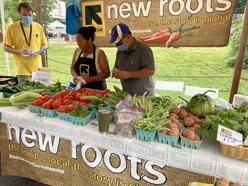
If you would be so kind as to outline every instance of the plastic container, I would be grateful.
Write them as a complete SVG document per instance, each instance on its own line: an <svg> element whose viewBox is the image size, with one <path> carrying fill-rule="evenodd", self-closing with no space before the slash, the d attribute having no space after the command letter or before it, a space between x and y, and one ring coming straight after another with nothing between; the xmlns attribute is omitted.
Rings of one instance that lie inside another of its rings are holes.
<svg viewBox="0 0 248 186"><path fill-rule="evenodd" d="M35 106L30 104L29 103L28 108L30 112L39 114L41 111L41 107L37 106Z"/></svg>
<svg viewBox="0 0 248 186"><path fill-rule="evenodd" d="M10 82L16 83L17 85L18 81L17 77L11 76L1 76L0 74L0 85L8 84Z"/></svg>
<svg viewBox="0 0 248 186"><path fill-rule="evenodd" d="M73 124L78 125L82 125L82 126L86 125L92 120L92 116L93 112L90 112L86 117L82 118L83 117L78 117L70 115L70 120Z"/></svg>
<svg viewBox="0 0 248 186"><path fill-rule="evenodd" d="M14 94L11 93L3 92L3 98L8 98L12 96Z"/></svg>
<svg viewBox="0 0 248 186"><path fill-rule="evenodd" d="M198 140L193 141L195 140L191 140L182 136L183 135L180 135L181 141L181 145L185 147L187 147L193 149L199 149L201 145L202 141L203 140L198 141Z"/></svg>
<svg viewBox="0 0 248 186"><path fill-rule="evenodd" d="M147 131L135 128L137 129L135 129L136 133L136 138L143 141L149 142L154 141L154 139L156 132Z"/></svg>
<svg viewBox="0 0 248 186"><path fill-rule="evenodd" d="M40 108L41 114L41 115L49 118L53 118L57 116L57 111L56 110L52 110L43 108Z"/></svg>
<svg viewBox="0 0 248 186"><path fill-rule="evenodd" d="M69 113L65 113L59 112L57 110L57 114L60 120L67 121L71 121L71 118Z"/></svg>
<svg viewBox="0 0 248 186"><path fill-rule="evenodd" d="M178 136L173 136L165 134L162 134L158 132L158 138L160 143L162 143L174 146L177 144L179 138L179 134Z"/></svg>

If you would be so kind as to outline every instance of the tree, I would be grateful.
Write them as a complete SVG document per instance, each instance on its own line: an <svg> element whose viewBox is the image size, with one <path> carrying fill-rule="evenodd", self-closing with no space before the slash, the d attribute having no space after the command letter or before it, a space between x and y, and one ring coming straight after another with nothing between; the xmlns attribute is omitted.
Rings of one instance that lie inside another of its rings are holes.
<svg viewBox="0 0 248 186"><path fill-rule="evenodd" d="M14 21L20 20L20 18L19 14L17 10L17 6L19 3L19 1L15 0L6 0L4 1L5 11L5 17L7 22L10 18ZM42 8L43 14L44 24L47 24L53 20L52 16L51 18L51 13L55 6L56 1L54 0L45 0L41 1L43 2L41 6ZM35 12L36 12L35 0L27 0L31 5L33 9L33 14L34 12L33 18L35 21L37 20Z"/></svg>
<svg viewBox="0 0 248 186"><path fill-rule="evenodd" d="M236 8L235 9L234 13L237 14L243 14L244 12L245 6L247 2L246 0L237 0Z"/></svg>
<svg viewBox="0 0 248 186"><path fill-rule="evenodd" d="M242 18L237 21L236 22L234 26L235 29L231 39L229 43L229 51L228 55L227 64L232 67L234 67L236 63L237 57L237 53L239 48L240 40L241 33L243 25L243 18ZM248 68L248 46L247 44L246 51L244 59L243 68Z"/></svg>

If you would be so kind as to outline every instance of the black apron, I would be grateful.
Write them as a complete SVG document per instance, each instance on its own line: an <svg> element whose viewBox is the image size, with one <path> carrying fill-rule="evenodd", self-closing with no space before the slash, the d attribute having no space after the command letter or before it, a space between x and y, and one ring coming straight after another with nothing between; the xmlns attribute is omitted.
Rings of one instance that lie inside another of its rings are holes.
<svg viewBox="0 0 248 186"><path fill-rule="evenodd" d="M81 57L82 51L79 55L75 63L74 68L75 72L80 76L96 76L97 74L95 55L96 48L94 44L93 49L93 58ZM105 79L104 81L99 81L88 83L82 87L86 88L90 88L95 89L104 90L107 88Z"/></svg>

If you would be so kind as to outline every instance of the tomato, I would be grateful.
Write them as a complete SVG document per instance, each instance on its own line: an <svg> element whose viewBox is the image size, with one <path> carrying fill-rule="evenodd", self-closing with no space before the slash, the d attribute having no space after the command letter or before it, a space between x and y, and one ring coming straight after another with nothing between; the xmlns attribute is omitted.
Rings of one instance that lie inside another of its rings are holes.
<svg viewBox="0 0 248 186"><path fill-rule="evenodd" d="M54 99L58 99L61 98L60 94L58 93L54 94L53 97Z"/></svg>
<svg viewBox="0 0 248 186"><path fill-rule="evenodd" d="M71 112L74 110L74 105L70 104L69 106L68 104L68 111Z"/></svg>
<svg viewBox="0 0 248 186"><path fill-rule="evenodd" d="M66 107L64 105L60 105L57 110L59 112L65 113L66 111Z"/></svg>
<svg viewBox="0 0 248 186"><path fill-rule="evenodd" d="M63 101L63 105L69 105L72 101L73 100L66 99L64 100Z"/></svg>
<svg viewBox="0 0 248 186"><path fill-rule="evenodd" d="M43 100L41 99L37 99L31 103L35 103L33 105L37 106L41 106L43 104Z"/></svg>
<svg viewBox="0 0 248 186"><path fill-rule="evenodd" d="M53 103L53 99L49 99L47 102L47 103L52 104Z"/></svg>
<svg viewBox="0 0 248 186"><path fill-rule="evenodd" d="M61 98L63 98L67 96L67 91L65 90L63 90L59 93Z"/></svg>
<svg viewBox="0 0 248 186"><path fill-rule="evenodd" d="M76 97L74 96L78 93L76 91L72 90L69 94L69 96Z"/></svg>
<svg viewBox="0 0 248 186"><path fill-rule="evenodd" d="M77 93L75 97L77 99L75 100L80 100L80 97L83 95L81 93Z"/></svg>
<svg viewBox="0 0 248 186"><path fill-rule="evenodd" d="M47 109L51 109L52 107L51 103L46 103L48 102L44 103L43 103L41 107Z"/></svg>
<svg viewBox="0 0 248 186"><path fill-rule="evenodd" d="M44 97L43 95L43 100L47 101L50 100L51 97L49 95L45 95Z"/></svg>
<svg viewBox="0 0 248 186"><path fill-rule="evenodd" d="M57 109L61 104L62 106L62 102L58 100L56 100L52 103L52 107L55 109Z"/></svg>
<svg viewBox="0 0 248 186"><path fill-rule="evenodd" d="M74 106L74 110L75 109L79 106L80 102L75 102L73 106Z"/></svg>
<svg viewBox="0 0 248 186"><path fill-rule="evenodd" d="M68 96L67 99L72 100L74 100L74 97L72 96Z"/></svg>

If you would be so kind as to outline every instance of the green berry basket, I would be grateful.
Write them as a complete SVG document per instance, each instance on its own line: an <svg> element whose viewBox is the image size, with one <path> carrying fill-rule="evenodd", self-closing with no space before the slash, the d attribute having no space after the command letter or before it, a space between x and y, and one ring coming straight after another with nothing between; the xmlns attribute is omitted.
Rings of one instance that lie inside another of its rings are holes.
<svg viewBox="0 0 248 186"><path fill-rule="evenodd" d="M179 138L179 134L178 136L173 136L165 134L162 134L158 132L158 138L160 143L162 143L174 146L177 144Z"/></svg>
<svg viewBox="0 0 248 186"><path fill-rule="evenodd" d="M39 114L41 111L41 107L37 106L35 106L30 104L29 103L28 108L30 112Z"/></svg>
<svg viewBox="0 0 248 186"><path fill-rule="evenodd" d="M57 116L57 111L56 110L52 110L43 108L40 108L41 114L41 115L49 118L53 118Z"/></svg>
<svg viewBox="0 0 248 186"><path fill-rule="evenodd" d="M71 121L71 118L69 113L65 113L59 112L57 110L57 114L60 120L67 121Z"/></svg>
<svg viewBox="0 0 248 186"><path fill-rule="evenodd" d="M135 129L136 131L136 138L143 141L150 142L154 141L154 139L156 132L148 131L143 130L135 128L137 129Z"/></svg>
<svg viewBox="0 0 248 186"><path fill-rule="evenodd" d="M92 114L95 114L92 112L90 112L86 117L82 118L83 117L78 117L70 115L70 120L73 124L78 125L84 126L88 124L92 119Z"/></svg>
<svg viewBox="0 0 248 186"><path fill-rule="evenodd" d="M3 98L9 98L14 94L12 93L3 92Z"/></svg>
<svg viewBox="0 0 248 186"><path fill-rule="evenodd" d="M202 141L203 140L191 140L186 138L181 135L180 134L181 144L182 146L187 147L193 149L199 149L201 145Z"/></svg>

